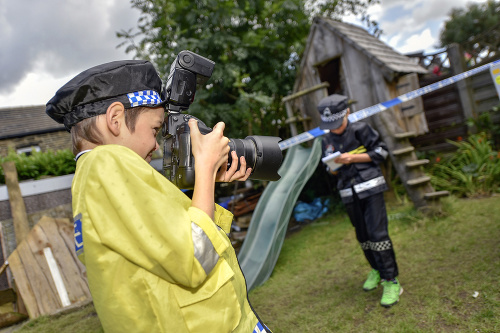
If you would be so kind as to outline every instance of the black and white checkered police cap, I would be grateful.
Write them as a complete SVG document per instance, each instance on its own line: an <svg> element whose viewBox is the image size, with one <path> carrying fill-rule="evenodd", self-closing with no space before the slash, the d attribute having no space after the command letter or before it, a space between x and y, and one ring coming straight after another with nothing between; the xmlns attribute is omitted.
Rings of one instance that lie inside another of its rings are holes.
<svg viewBox="0 0 500 333"><path fill-rule="evenodd" d="M317 108L320 115L321 120L320 125L320 129L328 130L339 128L342 124L344 118L348 111L349 102L348 97L341 95L337 94L333 94L326 97L321 100L318 104Z"/></svg>
<svg viewBox="0 0 500 333"><path fill-rule="evenodd" d="M143 60L126 60L107 63L93 67L79 74L59 89L54 96L46 105L46 114L57 122L64 124L68 131L77 123L85 119L105 113L110 104L117 101L123 103L126 108L141 106L150 107L158 107L164 104L162 93L162 82L155 68L150 62Z"/></svg>

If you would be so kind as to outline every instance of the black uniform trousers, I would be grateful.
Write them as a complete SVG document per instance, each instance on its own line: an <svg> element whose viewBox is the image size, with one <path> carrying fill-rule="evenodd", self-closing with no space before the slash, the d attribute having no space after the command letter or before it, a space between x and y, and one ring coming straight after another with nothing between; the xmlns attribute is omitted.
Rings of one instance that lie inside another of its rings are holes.
<svg viewBox="0 0 500 333"><path fill-rule="evenodd" d="M357 238L371 267L379 271L382 279L390 279L394 278L399 274L392 243L389 237L388 230L388 221L383 192L372 195L364 199L359 199L354 190L353 192L353 202L346 204L346 209L352 224L355 228Z"/></svg>

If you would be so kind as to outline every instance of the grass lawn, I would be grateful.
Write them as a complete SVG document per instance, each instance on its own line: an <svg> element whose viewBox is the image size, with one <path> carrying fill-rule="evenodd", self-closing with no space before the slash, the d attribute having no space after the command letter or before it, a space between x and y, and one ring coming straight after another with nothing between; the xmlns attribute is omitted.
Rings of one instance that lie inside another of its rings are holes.
<svg viewBox="0 0 500 333"><path fill-rule="evenodd" d="M500 332L500 196L479 199L461 199L447 198L443 200L444 212L442 216L431 218L422 217L410 206L389 206L390 233L395 249L400 273L399 278L404 290L399 303L388 310L379 305L382 287L370 292L362 291L362 285L370 269L356 240L353 227L344 213L331 214L306 226L286 238L272 277L264 284L252 291L249 296L251 303L261 318L275 333L310 332ZM93 308L91 304L78 311L54 317L43 317L21 326L16 332L61 333L102 332Z"/></svg>
<svg viewBox="0 0 500 333"><path fill-rule="evenodd" d="M325 217L305 227L300 232L287 237L272 276L264 285L253 290L250 297L252 304L263 320L275 333L288 332L500 332L500 196L490 198L469 200L445 199L443 206L448 215L434 218L422 218L410 207L389 207L390 235L394 244L400 274L399 279L404 289L399 303L388 310L379 305L382 288L369 292L362 291L362 285L370 269L356 240L354 230L346 214Z"/></svg>

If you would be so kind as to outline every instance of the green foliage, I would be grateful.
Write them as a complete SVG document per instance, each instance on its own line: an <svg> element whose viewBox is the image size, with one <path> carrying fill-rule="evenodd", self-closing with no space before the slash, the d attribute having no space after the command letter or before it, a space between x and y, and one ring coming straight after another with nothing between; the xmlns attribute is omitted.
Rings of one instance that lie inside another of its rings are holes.
<svg viewBox="0 0 500 333"><path fill-rule="evenodd" d="M467 120L467 125L470 127L475 127L477 132L482 132L486 133L489 140L492 140L493 146L496 150L500 148L500 124L493 122L492 116L500 111L500 103L487 112L484 112L475 118L471 118Z"/></svg>
<svg viewBox="0 0 500 333"><path fill-rule="evenodd" d="M477 57L487 57L491 54L497 53L500 48L500 24L498 19L500 11L500 1L489 0L483 3L469 3L467 8L454 8L449 15L449 20L446 21L440 36L441 47L447 46L453 43L457 43L462 46L463 50L469 54L474 62L478 62Z"/></svg>
<svg viewBox="0 0 500 333"><path fill-rule="evenodd" d="M176 55L181 51L187 49L213 60L216 64L214 72L205 89L198 89L195 100L189 111L210 126L221 120L226 123L226 136L240 138L249 135L267 135L289 137L288 129L285 124L286 114L280 99L292 92L296 73L309 31L312 16L318 13L337 19L348 13L364 15L368 6L379 0L329 0L320 2L299 0L279 0L275 1L249 0L222 1L214 0L131 0L132 6L143 12L138 25L138 31L121 31L117 35L125 40L126 52L135 52L138 58L151 60L164 77ZM368 25L373 28L374 22L363 16Z"/></svg>
<svg viewBox="0 0 500 333"><path fill-rule="evenodd" d="M45 152L39 152L33 151L30 155L24 154L17 154L14 150L10 150L6 157L0 157L0 184L5 184L5 176L1 164L7 161L12 161L15 163L19 180L38 179L44 176L58 176L70 174L75 172L76 162L75 163L73 153L69 150L61 150L54 152L50 150Z"/></svg>
<svg viewBox="0 0 500 333"><path fill-rule="evenodd" d="M500 157L499 152L493 150L491 143L486 134L483 132L479 134L471 135L467 141L456 142L448 140L448 142L456 146L457 150L452 154L445 156L441 159L437 159L431 170L432 174L431 181L433 186L438 190L447 190L460 197L472 197L490 195L499 190L500 180Z"/></svg>

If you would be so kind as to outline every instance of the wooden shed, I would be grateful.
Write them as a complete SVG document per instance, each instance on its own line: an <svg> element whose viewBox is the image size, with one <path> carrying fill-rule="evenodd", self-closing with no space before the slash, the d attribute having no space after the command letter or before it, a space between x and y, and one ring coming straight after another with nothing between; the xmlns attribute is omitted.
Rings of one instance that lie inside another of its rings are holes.
<svg viewBox="0 0 500 333"><path fill-rule="evenodd" d="M419 75L428 73L428 70L419 65L417 60L402 55L358 26L317 16L313 21L294 88L294 92L299 98L285 98L289 112L290 122L297 121L294 125L305 131L317 127L321 121L315 107L321 98L334 93L345 95L356 102L351 106L351 113L394 98L403 94L419 88ZM420 96L364 120L373 125L381 135L389 148L391 159L411 199L417 208L428 207L431 200L447 193L436 193L430 184L430 178L425 173L422 166L430 161L417 159L414 148L410 143L409 138L429 132ZM311 91L305 95L298 92ZM323 87L321 90L314 87Z"/></svg>

